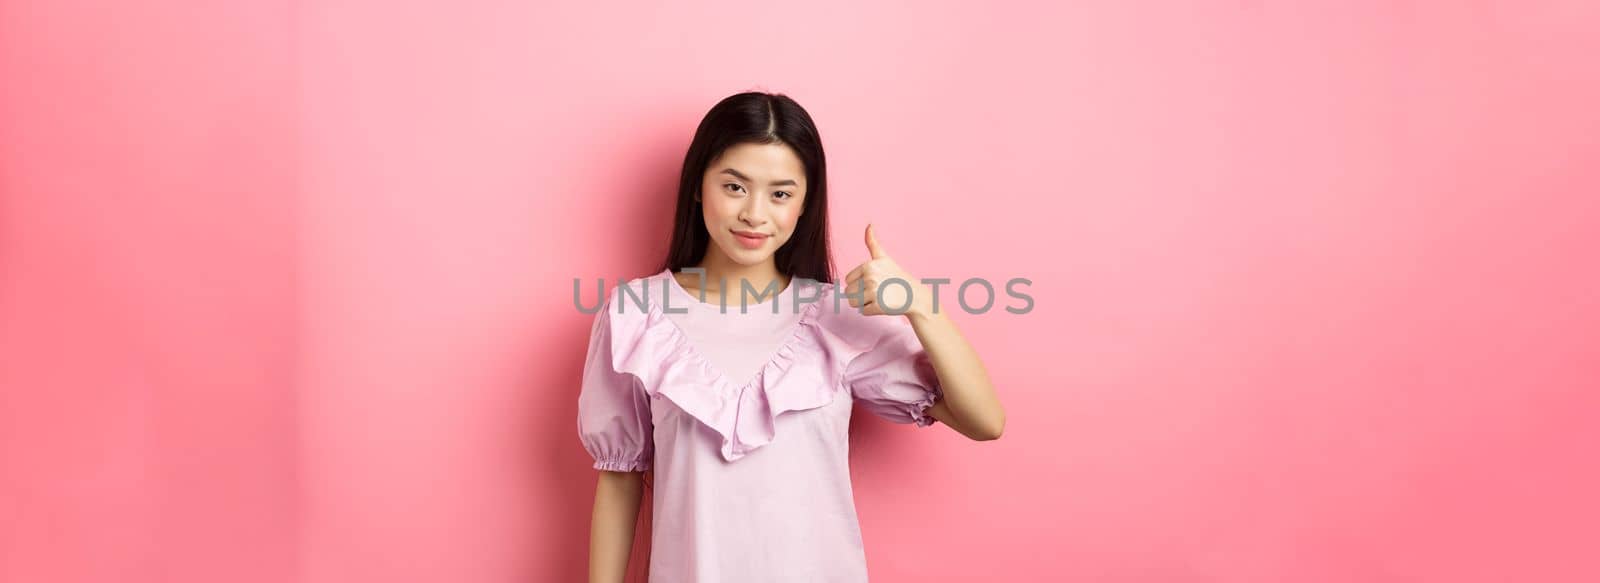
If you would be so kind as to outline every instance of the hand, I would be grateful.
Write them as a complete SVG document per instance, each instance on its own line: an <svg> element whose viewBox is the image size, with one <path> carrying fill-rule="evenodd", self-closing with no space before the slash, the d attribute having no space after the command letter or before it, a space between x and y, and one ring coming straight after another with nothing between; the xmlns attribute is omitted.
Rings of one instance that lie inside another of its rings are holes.
<svg viewBox="0 0 1600 583"><path fill-rule="evenodd" d="M844 278L843 289L850 294L850 305L857 308L865 315L902 315L907 316L931 313L931 292L916 278L907 273L890 258L877 241L872 225L868 223L865 233L865 242L871 258L850 271Z"/></svg>

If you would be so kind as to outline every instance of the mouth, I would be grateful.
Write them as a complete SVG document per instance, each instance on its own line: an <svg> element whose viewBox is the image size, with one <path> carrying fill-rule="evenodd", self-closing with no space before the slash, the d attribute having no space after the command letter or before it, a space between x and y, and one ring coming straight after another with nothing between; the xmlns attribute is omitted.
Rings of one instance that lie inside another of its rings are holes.
<svg viewBox="0 0 1600 583"><path fill-rule="evenodd" d="M741 245L748 249L760 248L771 235L747 231L734 230L732 232Z"/></svg>

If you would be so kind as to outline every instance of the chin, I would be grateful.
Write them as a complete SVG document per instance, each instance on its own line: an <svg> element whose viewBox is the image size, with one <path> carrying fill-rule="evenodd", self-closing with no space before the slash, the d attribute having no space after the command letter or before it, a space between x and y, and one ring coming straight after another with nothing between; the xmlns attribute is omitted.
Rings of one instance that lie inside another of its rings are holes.
<svg viewBox="0 0 1600 583"><path fill-rule="evenodd" d="M767 260L772 254L763 249L751 250L745 249L736 242L731 242L731 245L727 245L723 246L723 251L726 256L734 262L740 265L747 266L753 266L758 265Z"/></svg>

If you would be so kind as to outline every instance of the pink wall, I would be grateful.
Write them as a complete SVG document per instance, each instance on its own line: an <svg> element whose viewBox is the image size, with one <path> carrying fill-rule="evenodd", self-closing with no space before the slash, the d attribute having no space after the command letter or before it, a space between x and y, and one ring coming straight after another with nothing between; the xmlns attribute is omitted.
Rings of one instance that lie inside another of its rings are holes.
<svg viewBox="0 0 1600 583"><path fill-rule="evenodd" d="M852 463L874 581L1587 581L1599 578L1600 298L1600 72L1594 3L1105 3L1072 7L880 5L638 7L330 1L251 9L177 0L131 8L108 2L4 3L0 20L0 581L579 581L594 477L571 424L588 318L570 309L571 279L645 275L662 252L678 163L701 113L720 97L753 87L789 93L819 121L832 161L836 250L845 269L866 258L859 231L870 219L899 263L922 277L1031 277L1035 312L956 317L983 355L1011 413L1003 440L973 444L946 430L893 426L859 414Z"/></svg>
<svg viewBox="0 0 1600 583"><path fill-rule="evenodd" d="M283 8L218 7L202 3L54 2L0 4L0 580L9 583L104 581L287 581L295 577L299 520L295 374L297 327L295 74L292 12Z"/></svg>

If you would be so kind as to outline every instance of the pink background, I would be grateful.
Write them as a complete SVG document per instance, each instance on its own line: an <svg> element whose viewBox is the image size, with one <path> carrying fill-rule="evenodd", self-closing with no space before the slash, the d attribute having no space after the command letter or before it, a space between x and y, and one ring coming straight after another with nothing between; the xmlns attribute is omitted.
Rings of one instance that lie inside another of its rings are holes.
<svg viewBox="0 0 1600 583"><path fill-rule="evenodd" d="M1600 199L1600 46L1594 2L1338 2L903 4L561 6L551 3L216 2L55 0L0 5L0 581L580 581L594 476L574 430L575 398L589 318L571 309L571 279L646 275L664 251L677 167L699 117L719 98L748 88L786 92L811 110L829 149L840 272L865 259L860 230L872 220L887 251L919 277L1032 278L1033 313L955 317L984 358L1010 412L1005 438L984 444L857 415L852 461L873 581L1593 581L1600 577Z"/></svg>

